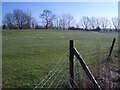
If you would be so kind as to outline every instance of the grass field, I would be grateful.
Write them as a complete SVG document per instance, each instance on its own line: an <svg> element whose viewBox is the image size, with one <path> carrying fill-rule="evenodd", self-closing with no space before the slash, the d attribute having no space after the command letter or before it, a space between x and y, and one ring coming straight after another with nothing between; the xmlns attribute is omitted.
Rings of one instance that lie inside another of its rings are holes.
<svg viewBox="0 0 120 90"><path fill-rule="evenodd" d="M96 48L100 47L100 52L102 52L111 46L112 41L114 37L117 38L119 34L115 33L106 33L94 32L76 31L70 30L72 31L64 30L3 30L2 35L2 55L3 75L3 87L9 88L13 88L17 87L17 88L21 87L25 88L33 88L38 82L42 80L42 78L46 76L48 73L53 67L57 62L58 60L69 47L69 40L72 39L75 41L75 46L81 54L82 55L83 55L86 62L87 63L93 63L95 60L94 55L95 54L97 50ZM116 41L115 47L117 47L117 43ZM88 55L84 55L86 54L87 51L88 53ZM68 55L66 55L66 58L68 58ZM90 58L94 58L94 59L90 59Z"/></svg>

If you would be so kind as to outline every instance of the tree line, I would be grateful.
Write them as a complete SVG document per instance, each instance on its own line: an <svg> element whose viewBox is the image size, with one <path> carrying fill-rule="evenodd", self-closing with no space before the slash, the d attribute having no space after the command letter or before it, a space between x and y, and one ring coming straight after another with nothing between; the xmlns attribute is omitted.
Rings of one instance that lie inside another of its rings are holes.
<svg viewBox="0 0 120 90"><path fill-rule="evenodd" d="M87 30L85 31L91 30L95 30L100 31L102 29L106 30L106 29L110 28L109 29L114 27L115 30L118 31L119 27L118 23L120 20L119 21L117 17L114 17L110 20L109 20L106 18L101 18L91 17L91 18L87 16L84 16L81 18L79 23L75 24L74 16L73 15L68 13L60 15L57 15L55 14L51 11L47 9L43 10L41 14L40 12L39 18L40 18L39 22L33 18L31 13L30 12L26 12L20 9L17 9L13 10L13 12L6 13L3 19L2 24L2 28L5 29L32 29L30 28L39 29L56 29L71 30L71 29L74 30L76 29L81 30L79 29L83 30Z"/></svg>

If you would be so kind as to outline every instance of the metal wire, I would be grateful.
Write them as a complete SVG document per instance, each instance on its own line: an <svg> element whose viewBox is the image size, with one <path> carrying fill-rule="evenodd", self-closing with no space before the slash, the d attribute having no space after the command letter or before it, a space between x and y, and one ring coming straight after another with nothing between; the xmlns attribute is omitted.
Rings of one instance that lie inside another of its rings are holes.
<svg viewBox="0 0 120 90"><path fill-rule="evenodd" d="M59 84L62 80L62 79L66 74L68 72L64 72L64 75L63 73L62 77L58 82L58 83L55 88L57 88Z"/></svg>
<svg viewBox="0 0 120 90"><path fill-rule="evenodd" d="M65 64L61 69L57 75L51 83L48 88L49 89L55 81L60 74L63 69L64 71Z"/></svg>
<svg viewBox="0 0 120 90"><path fill-rule="evenodd" d="M68 48L62 56L61 56L59 60L53 68L48 74L48 75L45 76L45 78L42 78L44 79L40 82L38 84L33 90L34 90L40 86L40 84L41 84L45 81L46 77L47 79L48 77L58 65L61 61L64 56L65 56L68 51Z"/></svg>
<svg viewBox="0 0 120 90"><path fill-rule="evenodd" d="M64 60L61 65L59 65L60 64L63 57L66 55L67 52L68 52L69 50L66 50L66 52L60 58L56 65L53 68L48 74L45 78L43 78L43 80L40 83L38 83L38 85L33 90L34 90L39 87L44 81L46 82L42 86L41 88L43 88L47 83L55 74L60 68L64 64ZM104 54L106 57L109 52L109 49L108 48L104 48L104 51L99 53L97 53L95 55L97 55L97 54ZM54 78L54 80L51 82L51 84L49 85L48 90L52 85L54 83L57 77L60 75L61 71L63 70L63 68L59 72L56 77ZM81 52L81 56L83 54L85 56L85 55L88 55L90 52L93 51L93 48L90 50L85 52ZM88 66L90 66L95 64L102 63L104 60L101 60L101 61L92 64L88 64ZM56 86L56 88L58 87L59 84L60 84L60 82L62 81L62 83L63 83L62 79L59 80ZM71 78L74 82L78 88L80 86L76 83L76 81ZM52 74L52 76L50 77L49 78L48 77L55 70L55 72ZM63 78L66 72L63 75L62 77ZM78 72L76 72L76 74L79 73L79 71ZM56 69L57 66L59 67ZM45 81L46 78L47 80ZM67 75L69 75L67 74ZM95 50L95 49L94 50ZM103 49L102 49L103 50ZM94 53L93 53L94 54ZM78 61L78 60L77 60ZM81 67L81 66L80 66ZM55 69L56 69L56 70ZM77 71L77 70L76 70ZM48 79L47 79L48 78Z"/></svg>
<svg viewBox="0 0 120 90"><path fill-rule="evenodd" d="M46 80L46 81L42 86L41 88L43 88L47 83L55 74L60 68L64 63L65 61L62 62L62 63L52 75L52 76L47 79L49 80Z"/></svg>

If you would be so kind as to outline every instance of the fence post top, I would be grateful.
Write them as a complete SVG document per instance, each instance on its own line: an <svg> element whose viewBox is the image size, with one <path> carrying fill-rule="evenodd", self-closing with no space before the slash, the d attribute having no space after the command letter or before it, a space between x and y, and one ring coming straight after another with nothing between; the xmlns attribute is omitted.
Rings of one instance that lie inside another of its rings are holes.
<svg viewBox="0 0 120 90"><path fill-rule="evenodd" d="M69 40L70 42L74 40Z"/></svg>

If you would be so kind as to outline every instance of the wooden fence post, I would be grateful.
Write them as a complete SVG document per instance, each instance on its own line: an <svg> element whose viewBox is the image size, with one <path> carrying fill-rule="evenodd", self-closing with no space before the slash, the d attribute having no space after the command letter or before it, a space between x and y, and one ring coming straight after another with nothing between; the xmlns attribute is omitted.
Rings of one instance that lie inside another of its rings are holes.
<svg viewBox="0 0 120 90"><path fill-rule="evenodd" d="M70 83L73 88L74 86L74 47L73 40L70 40L69 42L69 46L70 53L69 56L70 54L69 58L70 68Z"/></svg>
<svg viewBox="0 0 120 90"><path fill-rule="evenodd" d="M101 90L101 88L98 84L94 77L90 71L87 65L83 59L75 48L74 49L74 53L81 65L83 69L89 78L92 82L95 88L95 89L100 90Z"/></svg>
<svg viewBox="0 0 120 90"><path fill-rule="evenodd" d="M114 38L112 42L111 48L110 49L109 54L107 58L107 60L109 60L112 53L113 49L116 39Z"/></svg>

